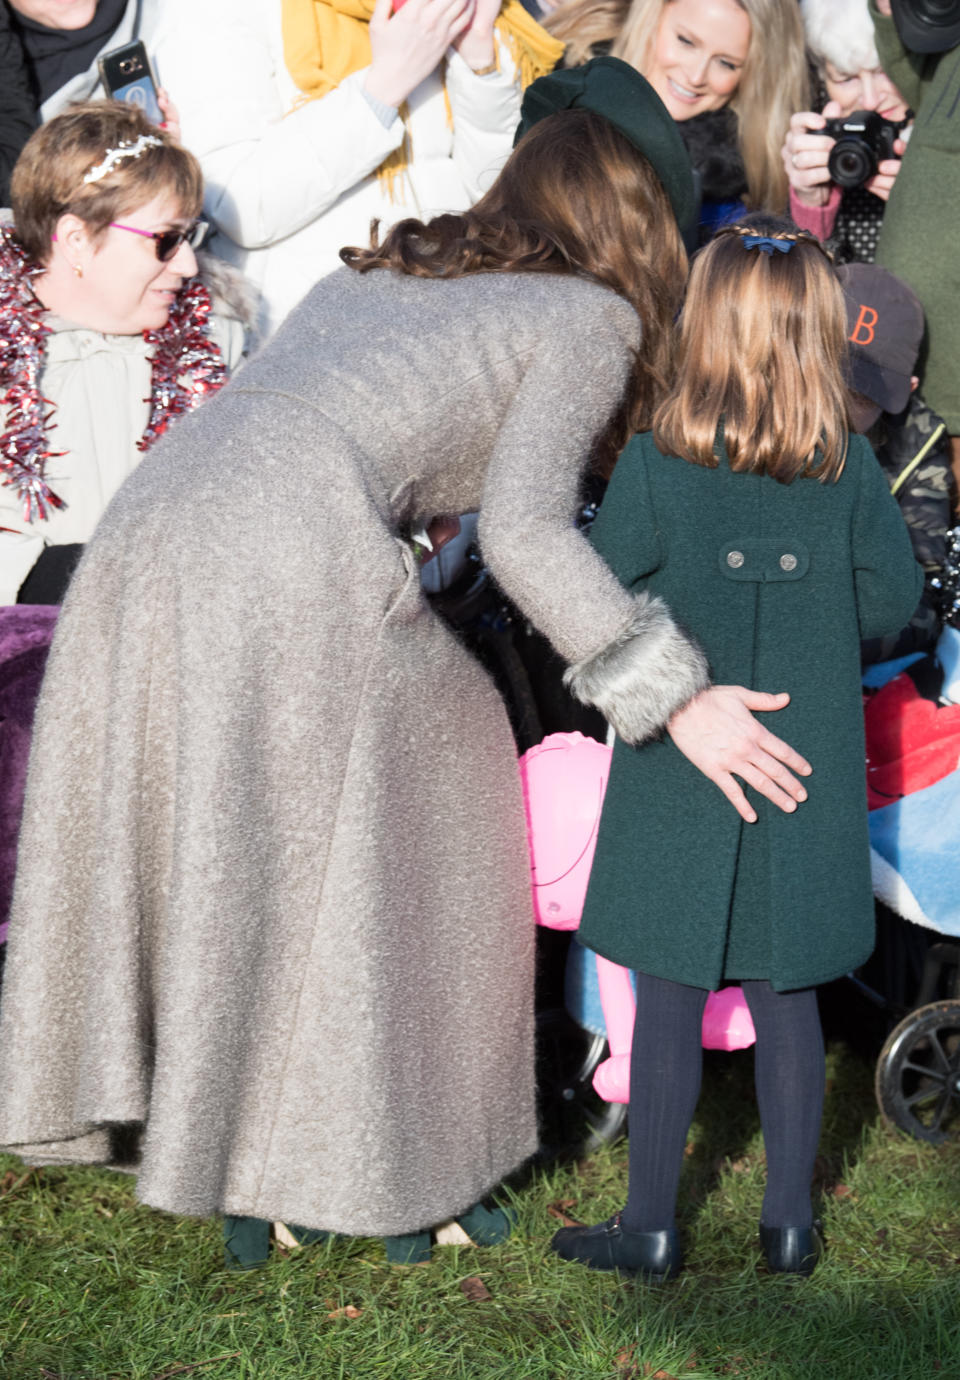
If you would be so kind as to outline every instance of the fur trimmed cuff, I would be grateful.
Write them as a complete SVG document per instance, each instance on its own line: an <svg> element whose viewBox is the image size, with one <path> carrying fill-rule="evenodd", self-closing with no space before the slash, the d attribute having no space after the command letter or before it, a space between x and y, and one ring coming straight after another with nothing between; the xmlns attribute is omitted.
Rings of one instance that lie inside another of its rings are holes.
<svg viewBox="0 0 960 1380"><path fill-rule="evenodd" d="M563 682L578 700L598 708L626 744L637 745L662 733L672 715L710 684L707 662L702 650L678 628L663 600L644 591L637 596L633 614L616 639L591 656L567 668Z"/></svg>

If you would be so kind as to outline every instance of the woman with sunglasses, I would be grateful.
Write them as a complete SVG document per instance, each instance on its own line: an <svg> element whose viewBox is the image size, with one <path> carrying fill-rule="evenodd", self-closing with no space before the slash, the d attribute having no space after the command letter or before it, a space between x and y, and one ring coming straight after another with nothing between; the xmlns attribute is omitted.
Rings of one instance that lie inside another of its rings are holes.
<svg viewBox="0 0 960 1380"><path fill-rule="evenodd" d="M242 350L243 328L232 307L211 312L210 289L199 280L195 250L202 237L202 178L196 159L128 104L98 102L73 107L37 130L24 149L12 177L13 226L0 227L0 386L19 391L0 416L4 459L0 473L0 604L59 603L79 552L110 499L172 415L186 411L222 381Z"/></svg>
<svg viewBox="0 0 960 1380"><path fill-rule="evenodd" d="M96 101L55 117L30 136L11 178L14 225L0 225L0 762L0 963L15 869L18 825L34 707L58 610L77 560L109 501L168 423L219 387L243 348L244 326L222 296L237 274L219 270L216 306L194 254L201 237L202 176L195 159L130 105Z"/></svg>

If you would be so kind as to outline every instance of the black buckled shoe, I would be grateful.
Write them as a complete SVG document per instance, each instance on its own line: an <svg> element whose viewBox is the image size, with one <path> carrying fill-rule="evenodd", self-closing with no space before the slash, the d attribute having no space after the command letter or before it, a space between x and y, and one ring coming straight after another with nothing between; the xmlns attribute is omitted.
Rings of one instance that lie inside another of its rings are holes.
<svg viewBox="0 0 960 1380"><path fill-rule="evenodd" d="M682 1267L682 1254L677 1230L673 1228L659 1231L631 1232L621 1228L619 1213L610 1219L595 1226L565 1227L556 1232L550 1243L551 1249L565 1259L579 1262L595 1270L617 1270L629 1274L638 1274L652 1282L661 1282L677 1275Z"/></svg>
<svg viewBox="0 0 960 1380"><path fill-rule="evenodd" d="M809 1227L767 1227L761 1223L759 1229L760 1240L766 1260L768 1270L772 1273L785 1273L809 1276L815 1269L823 1250L823 1242L818 1222Z"/></svg>

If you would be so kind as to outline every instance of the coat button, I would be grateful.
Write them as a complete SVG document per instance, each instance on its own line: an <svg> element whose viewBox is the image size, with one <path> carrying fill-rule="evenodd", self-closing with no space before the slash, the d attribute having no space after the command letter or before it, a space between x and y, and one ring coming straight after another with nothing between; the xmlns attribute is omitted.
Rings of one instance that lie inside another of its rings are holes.
<svg viewBox="0 0 960 1380"><path fill-rule="evenodd" d="M786 553L780 557L779 564L782 570L786 572L793 572L797 567L798 562L796 556L790 553Z"/></svg>
<svg viewBox="0 0 960 1380"><path fill-rule="evenodd" d="M727 558L727 565L735 569L741 568L744 564L745 558L742 552L734 550L728 553Z"/></svg>

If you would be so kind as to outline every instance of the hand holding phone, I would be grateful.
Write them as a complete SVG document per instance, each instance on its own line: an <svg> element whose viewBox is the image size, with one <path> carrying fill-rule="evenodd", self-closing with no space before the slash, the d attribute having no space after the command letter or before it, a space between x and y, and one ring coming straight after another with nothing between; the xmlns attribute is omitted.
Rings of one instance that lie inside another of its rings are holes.
<svg viewBox="0 0 960 1380"><path fill-rule="evenodd" d="M161 127L164 123L164 115L158 99L158 89L143 41L137 41L104 54L98 61L102 83L108 95L113 98L139 107L154 124Z"/></svg>

